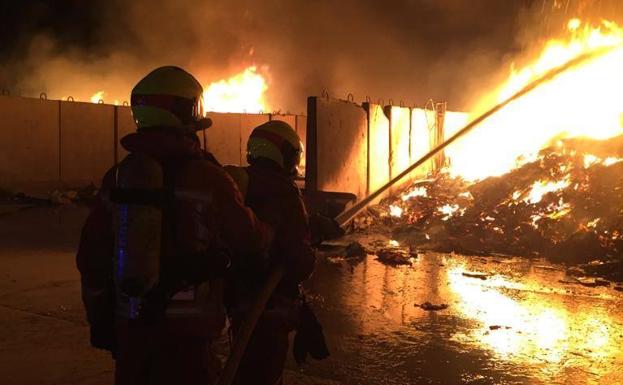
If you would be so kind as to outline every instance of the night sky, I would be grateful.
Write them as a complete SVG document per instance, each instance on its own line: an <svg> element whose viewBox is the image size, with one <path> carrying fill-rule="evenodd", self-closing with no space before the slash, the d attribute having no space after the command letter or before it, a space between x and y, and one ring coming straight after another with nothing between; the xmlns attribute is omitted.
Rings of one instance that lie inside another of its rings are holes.
<svg viewBox="0 0 623 385"><path fill-rule="evenodd" d="M554 11L563 13L558 0L415 0L379 1L373 0L315 1L289 0L245 1L141 0L137 1L105 0L30 0L2 2L0 86L25 95L46 91L54 95L62 92L80 95L80 85L94 92L99 83L114 88L108 91L123 98L138 77L157 65L176 64L188 68L204 82L226 77L250 64L269 67L272 101L285 109L299 109L307 95L318 94L325 88L339 98L351 92L360 100L367 96L423 104L428 98L445 99L458 108L466 107L475 91L496 81L506 71L511 60L530 47L531 39L544 31L543 16ZM571 14L587 1L571 0L565 12Z"/></svg>

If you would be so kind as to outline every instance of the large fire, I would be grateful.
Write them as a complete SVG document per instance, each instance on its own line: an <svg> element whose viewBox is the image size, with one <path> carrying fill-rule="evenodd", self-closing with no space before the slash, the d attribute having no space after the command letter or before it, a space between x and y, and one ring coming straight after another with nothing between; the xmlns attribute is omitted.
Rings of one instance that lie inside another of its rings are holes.
<svg viewBox="0 0 623 385"><path fill-rule="evenodd" d="M268 89L268 84L266 79L263 75L259 73L256 66L251 66L230 78L213 82L204 87L203 98L204 107L205 111L216 112L237 112L256 113L268 110L268 105L266 101L266 92ZM103 103L107 93L102 90L95 93L89 98L92 103ZM115 99L114 104L118 105L119 101Z"/></svg>
<svg viewBox="0 0 623 385"><path fill-rule="evenodd" d="M205 89L203 95L205 111L222 112L239 112L256 113L268 110L265 93L268 88L267 82L263 75L258 73L255 65L247 68L242 72L230 78L211 83Z"/></svg>
<svg viewBox="0 0 623 385"><path fill-rule="evenodd" d="M496 114L460 141L446 149L451 161L451 173L472 180L503 174L528 161L534 160L538 151L557 139L573 137L588 137L598 139L606 139L622 134L623 92L623 48L617 48L611 52L572 69L531 92ZM509 79L494 95L497 102L502 101L548 71L580 55L603 47L620 46L623 42L623 30L613 22L603 21L601 25L596 27L584 24L578 19L572 19L567 26L568 38L564 40L550 40L535 61L521 69L513 69ZM468 120L468 115L452 115L446 126L448 136L460 129ZM491 98L483 98L475 110L491 106Z"/></svg>

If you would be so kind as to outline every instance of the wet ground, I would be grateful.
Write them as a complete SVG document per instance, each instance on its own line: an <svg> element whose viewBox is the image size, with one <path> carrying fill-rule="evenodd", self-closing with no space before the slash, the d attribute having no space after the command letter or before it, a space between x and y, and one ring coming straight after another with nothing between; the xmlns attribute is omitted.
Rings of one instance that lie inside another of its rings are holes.
<svg viewBox="0 0 623 385"><path fill-rule="evenodd" d="M497 257L489 258L436 254L421 254L408 265L394 267L381 264L372 256L349 261L329 252L320 262L314 277L307 285L333 354L328 360L310 363L301 371L290 361L286 379L292 384L623 384L623 293L611 287L583 287L567 275L564 268L539 261ZM74 266L75 245L85 214L85 209L71 206L59 209L43 208L15 212L15 208L3 208L0 213L0 384L109 384L112 377L112 363L108 355L90 348L79 293L79 278ZM440 305L448 305L443 310L423 310Z"/></svg>

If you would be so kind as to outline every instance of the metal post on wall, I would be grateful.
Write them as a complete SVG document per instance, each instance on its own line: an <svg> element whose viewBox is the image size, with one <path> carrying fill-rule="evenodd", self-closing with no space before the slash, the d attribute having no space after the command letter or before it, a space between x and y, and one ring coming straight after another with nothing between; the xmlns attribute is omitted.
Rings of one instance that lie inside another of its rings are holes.
<svg viewBox="0 0 623 385"><path fill-rule="evenodd" d="M445 126L444 128L447 105L447 102L440 102L435 104L435 123L436 121L435 128L436 126L435 135L435 147L439 145L445 141ZM442 150L434 159L435 171L439 171L446 166L446 159L445 154Z"/></svg>
<svg viewBox="0 0 623 385"><path fill-rule="evenodd" d="M62 101L58 99L58 156L58 182L60 186L62 183Z"/></svg>

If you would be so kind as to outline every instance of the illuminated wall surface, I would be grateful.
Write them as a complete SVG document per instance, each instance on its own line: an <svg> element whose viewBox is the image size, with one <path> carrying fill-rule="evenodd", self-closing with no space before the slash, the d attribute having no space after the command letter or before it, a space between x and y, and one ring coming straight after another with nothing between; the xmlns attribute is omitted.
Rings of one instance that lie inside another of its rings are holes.
<svg viewBox="0 0 623 385"><path fill-rule="evenodd" d="M436 122L435 112L422 109L366 103L362 105L347 101L334 99L311 97L308 101L308 134L315 144L308 147L307 186L323 191L336 191L353 193L360 199L375 191L431 150L434 144L432 139L438 129ZM434 168L431 160L423 164L404 179L403 184L426 177ZM466 122L466 114L447 112L447 125L450 130L460 129L459 125ZM397 192L402 187L398 184L389 194Z"/></svg>
<svg viewBox="0 0 623 385"><path fill-rule="evenodd" d="M314 118L313 142L308 144L306 116L299 115L248 114L240 113L208 113L215 123L206 132L208 148L222 164L246 164L246 143L251 130L258 125L273 119L286 121L297 130L307 151L312 152L314 185L318 190L350 192L361 198L380 187L431 149L431 136L435 129L434 113L419 109L371 104L360 105L353 103L322 98L311 98L317 100ZM128 153L119 145L119 140L136 129L129 107L90 103L59 101L17 97L0 96L0 115L3 119L0 141L3 149L0 153L0 188L37 195L58 187L81 187L92 183L98 185L104 172ZM430 162L419 167L406 181L423 177L433 169Z"/></svg>
<svg viewBox="0 0 623 385"><path fill-rule="evenodd" d="M104 172L127 154L117 140L136 130L129 107L90 103L60 101L18 97L0 96L0 114L2 121L0 136L2 147L0 154L0 189L37 195L44 195L51 189L59 187L80 187L93 183L98 185ZM284 120L294 127L303 139L306 135L306 116L232 113L208 113L215 124L206 132L208 147L222 164L246 164L246 141L253 128L272 119Z"/></svg>

